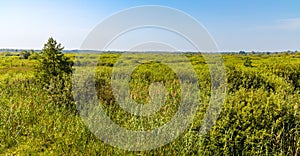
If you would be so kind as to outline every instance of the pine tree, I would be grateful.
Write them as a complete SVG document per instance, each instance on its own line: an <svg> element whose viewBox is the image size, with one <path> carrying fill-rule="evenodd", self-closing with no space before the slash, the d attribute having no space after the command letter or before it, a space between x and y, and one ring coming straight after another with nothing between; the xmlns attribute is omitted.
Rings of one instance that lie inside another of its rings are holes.
<svg viewBox="0 0 300 156"><path fill-rule="evenodd" d="M44 47L41 53L41 56L39 66L37 67L37 71L40 79L42 83L48 83L52 78L57 77L63 77L63 75L68 75L72 73L72 63L68 57L65 57L62 51L64 47L63 48L59 42L59 44L51 37L50 37Z"/></svg>
<svg viewBox="0 0 300 156"><path fill-rule="evenodd" d="M50 37L44 47L40 55L39 62L38 66L36 66L35 74L38 81L45 91L46 90L49 94L52 101L57 104L62 104L68 106L72 104L73 100L71 92L72 86L71 78L73 62L61 52L65 48L59 43L51 37Z"/></svg>

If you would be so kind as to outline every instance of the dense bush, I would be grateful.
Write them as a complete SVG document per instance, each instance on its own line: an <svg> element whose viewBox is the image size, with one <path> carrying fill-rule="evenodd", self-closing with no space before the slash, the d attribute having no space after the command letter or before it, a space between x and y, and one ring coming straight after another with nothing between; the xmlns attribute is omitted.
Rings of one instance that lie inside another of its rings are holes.
<svg viewBox="0 0 300 156"><path fill-rule="evenodd" d="M273 92L266 92L263 88L246 90L248 89L240 88L242 89L230 94L227 98L227 102L223 105L223 110L216 124L204 138L202 150L204 154L215 155L268 155L272 154L281 155L297 155L300 151L300 125L300 116L294 108L295 104L298 100L297 97L290 95L286 97L282 94L277 94Z"/></svg>
<svg viewBox="0 0 300 156"><path fill-rule="evenodd" d="M239 90L243 88L248 89L257 89L262 88L267 92L278 92L285 91L289 93L291 93L293 86L284 79L273 74L268 71L261 71L250 69L237 67L233 66L230 66L226 69L228 69L227 76L228 92L231 93Z"/></svg>
<svg viewBox="0 0 300 156"><path fill-rule="evenodd" d="M291 83L293 86L295 90L300 89L300 62L293 63L289 63L284 61L280 62L271 64L267 64L263 66L262 70L264 70L272 73L280 77L283 77L286 81Z"/></svg>

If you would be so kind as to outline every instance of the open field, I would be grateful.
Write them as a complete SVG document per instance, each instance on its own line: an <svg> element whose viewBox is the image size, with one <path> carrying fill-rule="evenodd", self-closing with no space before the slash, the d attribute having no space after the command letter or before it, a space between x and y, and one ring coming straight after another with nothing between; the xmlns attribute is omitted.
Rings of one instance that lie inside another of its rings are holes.
<svg viewBox="0 0 300 156"><path fill-rule="evenodd" d="M300 151L300 70L300 53L258 54L223 54L227 83L225 103L223 104L221 112L214 126L203 136L198 135L211 95L211 79L207 63L200 53L190 53L184 54L193 66L198 78L200 104L190 126L176 140L160 148L139 152L122 150L104 143L91 133L74 106L66 105L68 95L58 95L61 100L56 101L54 96L43 89L34 75L34 67L38 63L37 58L32 54L26 60L16 53L8 56L7 53L0 53L0 154L20 154L91 155L163 155L238 155L242 154L249 155L299 155ZM99 103L110 118L116 123L127 129L140 131L145 130L152 130L168 123L177 111L182 97L179 79L172 69L157 61L141 60L141 65L134 69L129 82L130 96L136 102L140 104L148 103L152 100L149 94L149 89L154 82L161 82L165 88L165 105L157 112L147 117L133 115L123 110L117 103L112 91L111 78L114 66L121 54L117 53L106 53L99 56L95 77L95 86ZM121 63L129 65L137 60L144 53L137 53L127 58ZM75 54L65 54L77 64L88 64L88 62L76 61ZM179 67L184 60L165 60ZM160 93L160 89L155 87L151 91ZM125 70L114 69L119 73L125 72Z"/></svg>

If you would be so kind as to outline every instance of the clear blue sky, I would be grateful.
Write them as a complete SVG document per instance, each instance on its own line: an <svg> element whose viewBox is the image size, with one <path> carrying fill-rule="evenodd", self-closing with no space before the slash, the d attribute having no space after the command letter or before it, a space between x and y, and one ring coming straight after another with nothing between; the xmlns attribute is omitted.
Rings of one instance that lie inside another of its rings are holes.
<svg viewBox="0 0 300 156"><path fill-rule="evenodd" d="M187 1L179 0L117 0L102 1L100 0L67 0L63 1L59 0L44 1L32 0L25 1L17 0L0 1L0 48L10 48L41 49L46 41L51 36L63 44L66 49L79 49L81 44L84 39L93 28L103 20L116 12L132 7L144 5L159 5L166 6L178 9L192 16L203 24L216 41L221 51L238 51L242 50L249 51L272 51L295 50L300 50L300 0L250 0L191 0Z"/></svg>

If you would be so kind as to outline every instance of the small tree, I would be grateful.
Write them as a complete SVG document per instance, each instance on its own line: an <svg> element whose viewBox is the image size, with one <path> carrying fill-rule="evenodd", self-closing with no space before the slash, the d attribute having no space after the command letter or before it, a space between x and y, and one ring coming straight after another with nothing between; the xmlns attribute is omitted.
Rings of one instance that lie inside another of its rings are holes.
<svg viewBox="0 0 300 156"><path fill-rule="evenodd" d="M72 63L68 57L65 57L62 51L64 47L63 48L59 42L59 44L51 37L50 37L44 47L41 53L40 63L38 67L38 76L39 74L42 81L48 83L52 77L61 77L66 74L68 74L67 75L72 73Z"/></svg>
<svg viewBox="0 0 300 156"><path fill-rule="evenodd" d="M240 51L239 54L244 55L248 54L244 51Z"/></svg>
<svg viewBox="0 0 300 156"><path fill-rule="evenodd" d="M24 59L28 59L31 54L29 51L23 50L20 54L20 58Z"/></svg>
<svg viewBox="0 0 300 156"><path fill-rule="evenodd" d="M244 63L244 66L249 67L253 67L252 64L252 62L250 58L248 57L247 57Z"/></svg>
<svg viewBox="0 0 300 156"><path fill-rule="evenodd" d="M72 103L71 88L72 88L71 84L71 80L72 66L73 64L71 60L62 53L63 48L59 42L59 44L51 37L50 37L44 47L40 55L38 67L37 65L35 74L38 79L38 81L44 89L48 92L54 103L62 103L68 105Z"/></svg>

